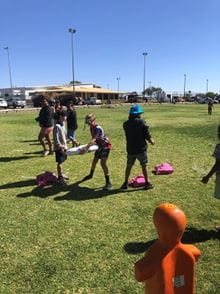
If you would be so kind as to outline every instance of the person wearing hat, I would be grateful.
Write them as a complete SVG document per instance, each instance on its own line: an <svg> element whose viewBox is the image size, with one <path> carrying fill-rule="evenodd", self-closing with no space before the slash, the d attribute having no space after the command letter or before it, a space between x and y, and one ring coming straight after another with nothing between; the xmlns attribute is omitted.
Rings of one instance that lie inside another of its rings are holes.
<svg viewBox="0 0 220 294"><path fill-rule="evenodd" d="M102 127L96 123L96 119L95 115L93 113L86 115L85 120L85 126L86 124L90 126L90 131L92 139L91 142L88 143L86 147L87 151L91 145L96 144L98 145L98 150L95 152L91 167L90 173L85 177L84 177L82 181L84 181L88 180L92 178L97 164L100 158L100 160L101 166L103 170L105 178L106 183L104 187L102 188L105 190L110 190L112 186L110 181L109 172L107 164L107 159L112 146L109 140L106 136Z"/></svg>
<svg viewBox="0 0 220 294"><path fill-rule="evenodd" d="M148 158L147 155L147 141L154 146L155 142L151 135L149 131L149 127L141 117L143 111L140 105L133 105L129 111L129 116L128 120L124 122L123 126L125 133L126 138L127 160L127 164L125 172L125 178L124 182L121 187L123 190L128 188L128 181L130 174L132 168L137 158L138 159L142 168L142 171L145 178L145 189L152 189L153 187L149 180L147 169Z"/></svg>

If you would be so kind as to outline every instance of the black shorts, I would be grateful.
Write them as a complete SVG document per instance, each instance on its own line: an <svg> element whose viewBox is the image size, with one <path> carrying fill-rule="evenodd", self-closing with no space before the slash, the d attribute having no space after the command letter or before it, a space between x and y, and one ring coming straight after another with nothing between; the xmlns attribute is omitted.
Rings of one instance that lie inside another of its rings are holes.
<svg viewBox="0 0 220 294"><path fill-rule="evenodd" d="M110 151L110 149L99 148L95 153L95 158L96 158L100 159L105 158L107 159L109 155Z"/></svg>
<svg viewBox="0 0 220 294"><path fill-rule="evenodd" d="M56 150L55 153L55 157L56 161L58 164L62 164L67 158L67 157L66 153L61 152L60 150Z"/></svg>

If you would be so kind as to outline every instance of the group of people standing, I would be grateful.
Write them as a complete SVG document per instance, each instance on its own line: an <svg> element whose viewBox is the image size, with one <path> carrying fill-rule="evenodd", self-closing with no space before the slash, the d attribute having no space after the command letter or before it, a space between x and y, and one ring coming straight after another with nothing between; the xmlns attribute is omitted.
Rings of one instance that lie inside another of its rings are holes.
<svg viewBox="0 0 220 294"><path fill-rule="evenodd" d="M70 103L65 112L61 105L50 105L47 99L42 99L42 107L37 120L41 128L38 138L43 148L42 156L46 156L55 153L55 157L57 164L58 184L65 184L68 177L63 173L62 164L67 158L66 151L68 148L67 144L68 140L71 142L73 147L79 145L75 137L75 132L77 128L77 115L73 105ZM128 188L128 182L132 167L137 159L140 163L145 180L145 189L152 189L153 186L149 179L147 168L148 159L147 152L147 142L153 145L155 144L154 140L150 134L149 127L141 117L143 111L140 105L134 105L130 108L128 120L122 125L125 133L127 150L127 162L124 181L120 189L125 190ZM91 139L82 152L83 153L87 152L90 146L96 144L98 148L94 155L91 166L90 173L81 180L85 181L92 179L97 164L99 160L105 177L105 183L104 190L110 190L112 187L109 174L109 170L107 164L107 160L109 156L112 145L101 126L97 124L95 115L92 113L85 116L85 125L88 125L90 129ZM53 135L54 147L52 147L52 143L50 135L53 131ZM67 122L67 133L65 129L65 118ZM49 149L47 151L47 144Z"/></svg>
<svg viewBox="0 0 220 294"><path fill-rule="evenodd" d="M39 116L35 120L39 122L40 127L40 131L38 137L38 139L42 146L43 147L42 156L45 156L53 154L53 150L51 138L50 136L53 131L53 128L56 124L56 114L59 112L64 112L63 106L61 106L59 102L57 102L53 104L49 104L48 100L45 97L42 101L42 107L39 113ZM75 132L78 127L77 122L77 114L72 104L70 102L67 106L66 117L67 115L67 137L70 142L71 142L73 147L79 145L79 144L75 139ZM47 144L49 149L48 151L47 146Z"/></svg>
<svg viewBox="0 0 220 294"><path fill-rule="evenodd" d="M42 107L40 111L39 116L36 120L38 121L41 128L38 138L43 148L43 156L55 153L55 157L57 165L58 184L66 184L67 176L63 173L62 164L67 158L66 152L68 148L67 143L67 139L71 142L73 147L79 145L75 138L75 132L77 128L77 115L73 105L69 103L65 112L61 105L50 106L47 100L43 98ZM126 139L127 161L125 172L124 181L120 188L122 190L126 190L128 187L130 173L135 161L138 160L142 169L145 180L145 184L144 188L147 190L153 188L153 184L150 182L147 169L148 157L148 143L154 146L155 142L150 133L149 127L141 117L143 111L140 105L134 105L130 107L128 119L123 123L123 127ZM88 151L90 146L96 144L99 148L95 151L89 174L82 179L82 181L92 180L96 166L99 160L105 177L105 183L104 190L109 190L113 187L110 180L109 169L107 165L107 160L109 156L112 145L105 133L103 128L96 122L95 114L91 113L85 116L85 125L88 125L90 129L91 139L81 153L82 154ZM202 183L207 184L210 178L216 173L216 182L214 194L215 198L220 199L220 144L217 144L214 151L213 155L216 159L214 164L207 175L202 178ZM54 148L52 148L52 144L50 136L53 131ZM218 130L218 137L220 140L220 124ZM67 134L65 128L65 118L67 122ZM47 150L46 143L47 142L49 150ZM219 231L220 227L217 228Z"/></svg>

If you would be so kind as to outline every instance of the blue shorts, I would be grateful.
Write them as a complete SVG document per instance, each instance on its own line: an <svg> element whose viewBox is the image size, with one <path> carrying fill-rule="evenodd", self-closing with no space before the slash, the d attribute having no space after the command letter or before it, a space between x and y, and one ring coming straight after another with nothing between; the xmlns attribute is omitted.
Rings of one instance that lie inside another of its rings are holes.
<svg viewBox="0 0 220 294"><path fill-rule="evenodd" d="M145 150L144 152L137 154L127 154L127 165L128 167L132 167L134 164L137 158L139 161L141 166L144 167L146 166L148 162L147 153Z"/></svg>
<svg viewBox="0 0 220 294"><path fill-rule="evenodd" d="M71 140L74 140L75 142L75 130L73 129L68 129L67 132L67 138Z"/></svg>
<svg viewBox="0 0 220 294"><path fill-rule="evenodd" d="M58 164L62 164L67 158L67 157L66 153L61 152L60 150L56 150L55 153L55 157L56 161Z"/></svg>

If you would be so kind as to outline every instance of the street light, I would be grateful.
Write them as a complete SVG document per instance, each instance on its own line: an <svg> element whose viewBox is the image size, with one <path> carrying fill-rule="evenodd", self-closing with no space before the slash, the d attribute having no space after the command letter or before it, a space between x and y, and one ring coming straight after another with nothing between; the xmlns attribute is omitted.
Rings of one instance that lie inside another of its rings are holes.
<svg viewBox="0 0 220 294"><path fill-rule="evenodd" d="M9 72L10 82L11 94L11 98L13 98L13 93L12 78L11 71L10 58L9 51L9 47L5 47L3 48L7 51L8 65Z"/></svg>
<svg viewBox="0 0 220 294"><path fill-rule="evenodd" d="M185 98L186 86L186 74L184 74L184 89L183 98Z"/></svg>
<svg viewBox="0 0 220 294"><path fill-rule="evenodd" d="M209 89L208 85L209 87L208 83L209 85L209 81L210 80L206 79L206 95L208 92L208 87Z"/></svg>
<svg viewBox="0 0 220 294"><path fill-rule="evenodd" d="M71 46L72 62L72 78L73 82L72 80L73 86L73 100L75 97L75 83L74 68L74 51L73 40L73 36L76 32L76 30L72 28L69 28L69 33L71 33Z"/></svg>
<svg viewBox="0 0 220 294"><path fill-rule="evenodd" d="M118 95L118 100L119 98L119 87L120 77L115 78L117 79L118 83L117 87Z"/></svg>
<svg viewBox="0 0 220 294"><path fill-rule="evenodd" d="M146 64L146 56L149 54L147 52L143 52L144 60L144 64L143 79L143 98L144 100L145 92L145 78Z"/></svg>

